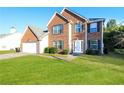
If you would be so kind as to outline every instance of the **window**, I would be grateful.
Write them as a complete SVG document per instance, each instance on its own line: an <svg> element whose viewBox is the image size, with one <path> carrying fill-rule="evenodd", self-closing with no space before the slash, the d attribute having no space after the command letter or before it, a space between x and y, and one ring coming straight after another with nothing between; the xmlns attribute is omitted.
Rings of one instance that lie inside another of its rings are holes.
<svg viewBox="0 0 124 93"><path fill-rule="evenodd" d="M97 32L97 23L91 23L90 26L90 32Z"/></svg>
<svg viewBox="0 0 124 93"><path fill-rule="evenodd" d="M98 49L98 40L90 40L90 48L96 50Z"/></svg>
<svg viewBox="0 0 124 93"><path fill-rule="evenodd" d="M82 24L80 23L76 23L75 26L75 31L78 32L82 32Z"/></svg>
<svg viewBox="0 0 124 93"><path fill-rule="evenodd" d="M63 26L64 25L61 24L53 26L53 34L59 34L63 32Z"/></svg>
<svg viewBox="0 0 124 93"><path fill-rule="evenodd" d="M53 42L53 46L59 49L63 49L64 47L64 42L60 40L59 41L55 41Z"/></svg>

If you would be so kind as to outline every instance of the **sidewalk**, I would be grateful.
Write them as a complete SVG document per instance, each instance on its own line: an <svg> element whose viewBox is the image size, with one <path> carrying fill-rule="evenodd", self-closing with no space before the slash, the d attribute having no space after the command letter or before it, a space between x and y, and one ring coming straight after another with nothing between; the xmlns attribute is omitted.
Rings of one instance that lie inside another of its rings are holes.
<svg viewBox="0 0 124 93"><path fill-rule="evenodd" d="M23 53L11 53L9 54L4 54L0 55L0 60L12 58L24 56L29 54Z"/></svg>

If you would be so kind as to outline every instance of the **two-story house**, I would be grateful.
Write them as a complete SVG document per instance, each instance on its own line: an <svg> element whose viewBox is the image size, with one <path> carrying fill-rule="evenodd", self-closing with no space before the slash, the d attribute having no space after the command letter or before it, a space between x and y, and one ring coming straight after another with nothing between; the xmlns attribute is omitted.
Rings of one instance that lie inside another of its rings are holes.
<svg viewBox="0 0 124 93"><path fill-rule="evenodd" d="M51 47L56 47L60 49L69 49L70 53L85 53L88 48L95 50L99 50L100 53L103 54L103 46L104 48L103 39L103 31L104 23L105 19L103 18L89 18L89 19L74 12L69 9L65 8L64 8L61 13L59 13L55 12L53 16L50 20L47 25L49 34L48 35L48 46Z"/></svg>

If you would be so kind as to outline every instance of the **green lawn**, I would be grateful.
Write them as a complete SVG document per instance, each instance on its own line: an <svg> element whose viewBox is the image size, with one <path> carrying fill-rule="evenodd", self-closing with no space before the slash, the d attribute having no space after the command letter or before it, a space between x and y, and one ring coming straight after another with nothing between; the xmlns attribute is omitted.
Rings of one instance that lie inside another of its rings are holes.
<svg viewBox="0 0 124 93"><path fill-rule="evenodd" d="M83 55L70 62L66 62L61 60L46 58L47 57L33 56L34 55L20 57L11 59L1 60L0 63L0 84L124 84L124 57L123 55L119 55L121 56L110 54L112 55L100 56L95 56L87 55Z"/></svg>
<svg viewBox="0 0 124 93"><path fill-rule="evenodd" d="M0 54L4 54L15 53L15 50L0 50Z"/></svg>

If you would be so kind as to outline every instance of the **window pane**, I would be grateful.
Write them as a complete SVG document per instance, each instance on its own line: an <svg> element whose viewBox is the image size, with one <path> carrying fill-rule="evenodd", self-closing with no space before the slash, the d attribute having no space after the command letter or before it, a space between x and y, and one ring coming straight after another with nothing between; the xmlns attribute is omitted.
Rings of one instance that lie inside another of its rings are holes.
<svg viewBox="0 0 124 93"><path fill-rule="evenodd" d="M98 40L90 40L90 48L93 49L98 49Z"/></svg>
<svg viewBox="0 0 124 93"><path fill-rule="evenodd" d="M90 26L90 32L97 32L97 23L91 23Z"/></svg>
<svg viewBox="0 0 124 93"><path fill-rule="evenodd" d="M59 49L63 49L64 47L64 42L62 41L54 41L53 44L53 46Z"/></svg>
<svg viewBox="0 0 124 93"><path fill-rule="evenodd" d="M62 33L63 27L62 23L61 25L57 25L53 27L53 34L58 34Z"/></svg>
<svg viewBox="0 0 124 93"><path fill-rule="evenodd" d="M76 32L81 32L82 30L82 24L81 23L77 23L76 22L75 27Z"/></svg>

